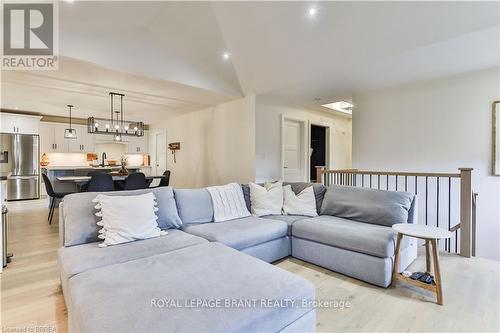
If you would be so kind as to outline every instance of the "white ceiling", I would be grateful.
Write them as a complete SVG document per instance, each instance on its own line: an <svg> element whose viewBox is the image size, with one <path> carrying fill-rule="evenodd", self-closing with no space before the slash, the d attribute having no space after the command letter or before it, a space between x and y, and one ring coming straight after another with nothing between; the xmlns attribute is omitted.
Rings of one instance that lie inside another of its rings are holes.
<svg viewBox="0 0 500 333"><path fill-rule="evenodd" d="M15 105L21 97L29 98L32 108L38 103L51 107L80 102L83 113L106 112L108 89L125 91L128 111L134 116L152 119L174 115L254 93L275 96L306 107L317 108L321 104L343 98L349 98L358 92L500 65L500 2L215 2L136 2L128 1L98 2L76 1L60 3L60 51L63 56L79 60L65 59L69 66L61 66L58 73L43 73L43 77L50 76L48 85L59 86L50 94L44 93L43 79L3 72L2 82L2 107ZM306 16L309 6L316 6L318 14L313 18ZM227 50L232 57L224 62L221 54ZM38 82L35 86L21 84L32 80ZM322 101L313 101L318 96Z"/></svg>

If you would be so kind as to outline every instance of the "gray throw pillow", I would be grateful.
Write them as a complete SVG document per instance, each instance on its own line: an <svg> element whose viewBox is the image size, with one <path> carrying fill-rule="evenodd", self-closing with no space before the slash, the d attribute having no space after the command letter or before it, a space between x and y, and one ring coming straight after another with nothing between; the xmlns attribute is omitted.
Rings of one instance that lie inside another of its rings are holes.
<svg viewBox="0 0 500 333"><path fill-rule="evenodd" d="M209 192L204 188L199 189L175 189L175 199L180 218L184 224L202 223L213 222L214 213L212 200Z"/></svg>
<svg viewBox="0 0 500 333"><path fill-rule="evenodd" d="M362 222L386 226L391 226L397 223L408 223L408 212L412 204L414 197L412 193L390 191L346 186L331 185L326 192L324 198L320 213L320 215L328 215L335 216L357 221Z"/></svg>

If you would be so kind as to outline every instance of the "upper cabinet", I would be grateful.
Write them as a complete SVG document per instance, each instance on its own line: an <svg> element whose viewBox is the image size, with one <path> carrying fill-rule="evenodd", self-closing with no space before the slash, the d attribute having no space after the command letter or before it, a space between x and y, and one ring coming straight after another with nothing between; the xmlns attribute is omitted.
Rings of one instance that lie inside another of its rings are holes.
<svg viewBox="0 0 500 333"><path fill-rule="evenodd" d="M29 134L39 134L39 126L41 117L35 116L15 114L2 113L0 114L1 132L4 133Z"/></svg>
<svg viewBox="0 0 500 333"><path fill-rule="evenodd" d="M51 123L41 122L40 127L41 153L58 152L78 152L83 153L90 152L94 152L95 146L94 135L87 132L87 127L83 125L75 125L71 126L76 130L76 139L70 139L64 138L65 129L69 126L67 124Z"/></svg>
<svg viewBox="0 0 500 333"><path fill-rule="evenodd" d="M131 154L147 154L148 152L148 133L146 130L143 137L126 137L128 142L128 153Z"/></svg>

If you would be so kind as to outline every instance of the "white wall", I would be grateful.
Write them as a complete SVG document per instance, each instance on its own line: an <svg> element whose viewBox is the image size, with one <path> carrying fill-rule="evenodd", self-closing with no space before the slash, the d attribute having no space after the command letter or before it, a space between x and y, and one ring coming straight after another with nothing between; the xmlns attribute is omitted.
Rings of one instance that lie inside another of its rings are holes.
<svg viewBox="0 0 500 333"><path fill-rule="evenodd" d="M219 185L231 182L246 182L255 180L255 95L240 99L209 108L186 114L151 126L151 132L166 130L168 143L175 142L180 142L181 148L176 154L177 164L173 160L173 156L169 153L167 167L172 171L171 178L171 184L176 187L202 187L212 185Z"/></svg>
<svg viewBox="0 0 500 333"><path fill-rule="evenodd" d="M500 67L471 73L370 92L354 96L353 135L353 167L361 169L411 171L457 172L459 167L473 167L473 190L479 193L477 228L477 255L484 257L500 260L500 177L491 177L492 149L492 101L500 99Z"/></svg>
<svg viewBox="0 0 500 333"><path fill-rule="evenodd" d="M281 179L282 177L281 152L281 115L318 124L328 125L332 127L333 131L330 135L330 159L329 163L331 168L351 168L351 119L347 117L290 106L267 97L262 96L258 96L256 103L256 119L255 123L256 127L256 179L258 182ZM308 132L305 137L309 137Z"/></svg>

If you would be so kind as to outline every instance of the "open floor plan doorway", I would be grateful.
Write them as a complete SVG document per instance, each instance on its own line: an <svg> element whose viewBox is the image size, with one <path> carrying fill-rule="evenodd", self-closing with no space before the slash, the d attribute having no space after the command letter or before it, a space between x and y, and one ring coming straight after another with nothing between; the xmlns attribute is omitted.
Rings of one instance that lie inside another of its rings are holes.
<svg viewBox="0 0 500 333"><path fill-rule="evenodd" d="M312 124L310 126L310 152L309 164L310 181L315 183L316 179L316 166L327 166L328 156L328 127Z"/></svg>

